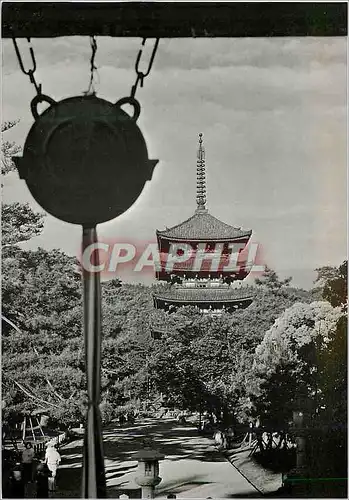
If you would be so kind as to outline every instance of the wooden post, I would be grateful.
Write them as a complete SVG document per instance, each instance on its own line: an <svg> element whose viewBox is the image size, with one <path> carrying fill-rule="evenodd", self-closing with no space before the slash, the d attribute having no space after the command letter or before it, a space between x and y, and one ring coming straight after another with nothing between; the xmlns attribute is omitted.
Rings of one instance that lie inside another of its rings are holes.
<svg viewBox="0 0 349 500"><path fill-rule="evenodd" d="M252 440L252 431L253 425L250 421L249 428L249 447L251 446Z"/></svg>
<svg viewBox="0 0 349 500"><path fill-rule="evenodd" d="M25 441L26 431L26 416L24 416L23 425L22 440L23 441Z"/></svg>
<svg viewBox="0 0 349 500"><path fill-rule="evenodd" d="M19 451L18 448L16 439L15 439L10 426L8 426L8 433L12 444L14 448L17 452Z"/></svg>
<svg viewBox="0 0 349 500"><path fill-rule="evenodd" d="M34 443L36 440L36 438L34 430L31 416L29 416L29 420L32 434L33 438Z"/></svg>
<svg viewBox="0 0 349 500"><path fill-rule="evenodd" d="M45 435L42 428L40 421L38 417L36 417L37 423L42 436L45 437Z"/></svg>

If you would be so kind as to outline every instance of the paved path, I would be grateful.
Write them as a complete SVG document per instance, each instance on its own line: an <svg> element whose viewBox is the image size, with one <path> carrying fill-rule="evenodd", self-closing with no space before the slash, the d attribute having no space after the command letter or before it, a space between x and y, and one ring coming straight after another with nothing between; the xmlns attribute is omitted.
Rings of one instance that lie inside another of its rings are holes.
<svg viewBox="0 0 349 500"><path fill-rule="evenodd" d="M109 497L118 498L120 494L125 493L131 497L136 498L140 496L139 487L134 481L137 464L133 457L141 447L141 440L146 436L153 439L157 447L166 457L160 464L160 474L162 481L156 489L156 497L165 498L170 493L176 494L177 498L213 498L256 497L260 496L256 490L248 482L212 445L212 440L199 436L196 429L190 425L178 425L172 420L163 420L147 419L141 423L123 427L109 428L104 431L104 450L108 493ZM81 476L81 450L82 440L68 444L61 449L62 457L62 464L59 471L58 484L59 497L79 496Z"/></svg>

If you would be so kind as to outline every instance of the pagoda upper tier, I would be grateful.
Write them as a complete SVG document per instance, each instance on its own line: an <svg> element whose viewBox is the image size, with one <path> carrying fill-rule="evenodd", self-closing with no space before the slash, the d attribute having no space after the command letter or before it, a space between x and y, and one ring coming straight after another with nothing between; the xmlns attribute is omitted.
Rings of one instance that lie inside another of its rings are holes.
<svg viewBox="0 0 349 500"><path fill-rule="evenodd" d="M195 213L183 222L172 227L156 231L160 261L160 267L157 271L156 276L158 280L174 281L179 278L195 278L200 277L223 279L227 282L231 282L235 280L243 280L250 273L250 266L246 258L246 252L242 253L252 235L252 231L226 224L209 213L206 207L206 189L205 152L202 142L202 133L200 136L197 163L197 182L196 199L197 207ZM198 255L201 251L201 256L198 261Z"/></svg>
<svg viewBox="0 0 349 500"><path fill-rule="evenodd" d="M243 242L247 243L252 234L252 230L243 230L239 227L235 227L227 224L221 221L209 213L207 209L196 210L196 212L190 218L179 224L161 231L156 231L158 243L165 243L166 240L181 242L181 241L190 242L224 242L228 243L233 242Z"/></svg>
<svg viewBox="0 0 349 500"><path fill-rule="evenodd" d="M169 281L173 281L174 277L194 278L198 277L217 278L224 278L228 281L242 280L249 274L250 264L246 262L246 255L241 254L251 237L252 231L229 226L207 212L197 211L194 215L182 223L164 231L157 231L157 237L160 260L160 268L157 272L157 279ZM198 254L201 250L202 258L198 262ZM170 257L174 253L179 257L174 259Z"/></svg>

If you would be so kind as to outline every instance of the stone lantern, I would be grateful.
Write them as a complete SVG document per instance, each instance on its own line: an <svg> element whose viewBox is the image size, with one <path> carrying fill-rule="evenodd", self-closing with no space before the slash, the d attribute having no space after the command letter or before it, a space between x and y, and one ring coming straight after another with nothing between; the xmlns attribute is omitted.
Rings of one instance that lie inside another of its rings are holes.
<svg viewBox="0 0 349 500"><path fill-rule="evenodd" d="M294 432L296 439L296 471L300 474L304 473L306 469L306 434L304 426L304 412L296 409L293 413Z"/></svg>
<svg viewBox="0 0 349 500"><path fill-rule="evenodd" d="M308 424L309 412L309 402L304 398L299 398L295 403L295 408L293 412L293 424L291 432L294 435L296 443L296 464L286 475L284 479L284 483L292 496L309 496L309 483L308 481L309 473L307 457L307 436L309 432Z"/></svg>
<svg viewBox="0 0 349 500"><path fill-rule="evenodd" d="M307 449L307 439L309 432L309 419L311 411L311 401L304 396L298 398L295 402L295 407L293 413L293 432L295 436L297 448L296 449L297 456L296 465L297 474L306 476L308 470Z"/></svg>
<svg viewBox="0 0 349 500"><path fill-rule="evenodd" d="M154 498L154 494L155 486L159 484L162 479L159 475L159 460L164 459L164 455L149 445L146 445L135 457L138 461L137 475L134 481L142 488L142 499L150 499Z"/></svg>

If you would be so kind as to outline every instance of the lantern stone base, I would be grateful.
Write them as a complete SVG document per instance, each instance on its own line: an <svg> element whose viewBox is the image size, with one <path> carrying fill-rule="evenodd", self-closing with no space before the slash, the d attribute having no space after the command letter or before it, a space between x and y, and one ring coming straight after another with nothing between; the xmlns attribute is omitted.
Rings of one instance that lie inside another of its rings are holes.
<svg viewBox="0 0 349 500"><path fill-rule="evenodd" d="M155 478L150 478L147 482L144 477L140 478L136 477L136 482L142 489L142 498L154 498L155 496L155 486L161 482L161 477Z"/></svg>
<svg viewBox="0 0 349 500"><path fill-rule="evenodd" d="M140 487L141 485L142 499L153 499L155 496L155 486L159 484L161 482L162 478L158 477L151 477L139 476L135 478L135 481Z"/></svg>
<svg viewBox="0 0 349 500"><path fill-rule="evenodd" d="M287 492L293 497L301 497L308 496L309 488L309 469L305 466L297 466L288 472L284 479L284 487Z"/></svg>
<svg viewBox="0 0 349 500"><path fill-rule="evenodd" d="M155 496L155 487L153 486L142 486L142 499L153 499Z"/></svg>

